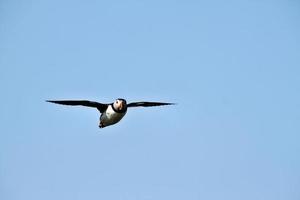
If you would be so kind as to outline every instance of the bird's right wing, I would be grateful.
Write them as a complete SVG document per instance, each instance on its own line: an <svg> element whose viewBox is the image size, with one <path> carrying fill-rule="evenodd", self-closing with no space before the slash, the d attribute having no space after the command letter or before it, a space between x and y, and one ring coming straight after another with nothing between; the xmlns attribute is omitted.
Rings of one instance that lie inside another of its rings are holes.
<svg viewBox="0 0 300 200"><path fill-rule="evenodd" d="M47 102L49 102L63 105L78 106L83 106L92 107L96 108L102 113L106 110L109 104L104 104L97 102L85 100L47 100Z"/></svg>
<svg viewBox="0 0 300 200"><path fill-rule="evenodd" d="M133 102L131 103L130 103L126 106L129 107L145 107L160 106L171 105L175 105L175 103L171 103L159 102Z"/></svg>

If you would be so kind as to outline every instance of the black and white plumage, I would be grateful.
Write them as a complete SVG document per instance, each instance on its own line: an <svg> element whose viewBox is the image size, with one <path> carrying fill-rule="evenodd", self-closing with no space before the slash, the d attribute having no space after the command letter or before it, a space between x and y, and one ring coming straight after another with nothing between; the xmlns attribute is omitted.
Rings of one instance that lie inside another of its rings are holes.
<svg viewBox="0 0 300 200"><path fill-rule="evenodd" d="M83 106L97 108L100 113L101 113L99 125L99 128L103 128L117 123L124 117L127 111L127 108L134 107L144 107L159 106L170 105L174 105L174 103L156 102L134 102L127 104L126 100L121 98L117 98L113 103L108 104L85 100L47 100L47 102L49 102L63 105L76 106Z"/></svg>

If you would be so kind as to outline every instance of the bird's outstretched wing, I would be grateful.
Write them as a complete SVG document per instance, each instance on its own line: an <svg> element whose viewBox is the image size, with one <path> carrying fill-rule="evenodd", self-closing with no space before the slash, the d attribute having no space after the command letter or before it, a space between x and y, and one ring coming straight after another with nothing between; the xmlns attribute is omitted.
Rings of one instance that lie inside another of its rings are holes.
<svg viewBox="0 0 300 200"><path fill-rule="evenodd" d="M158 106L171 105L175 105L175 103L171 103L159 102L134 102L127 104L127 107L145 107Z"/></svg>
<svg viewBox="0 0 300 200"><path fill-rule="evenodd" d="M96 108L102 113L106 110L109 104L104 104L97 102L85 100L45 100L48 102L64 105L77 106L81 106L94 107Z"/></svg>

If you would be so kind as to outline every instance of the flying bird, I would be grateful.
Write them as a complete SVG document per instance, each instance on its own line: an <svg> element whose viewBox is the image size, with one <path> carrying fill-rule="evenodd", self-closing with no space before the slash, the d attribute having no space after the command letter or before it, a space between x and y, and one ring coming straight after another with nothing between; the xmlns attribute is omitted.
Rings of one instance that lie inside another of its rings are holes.
<svg viewBox="0 0 300 200"><path fill-rule="evenodd" d="M117 123L124 117L127 111L127 108L134 107L144 107L159 106L170 105L174 105L174 103L156 102L134 102L127 104L126 100L121 98L117 98L113 103L106 104L93 101L83 100L47 100L45 101L57 104L73 106L83 106L97 108L97 110L101 113L99 121L99 128L103 128Z"/></svg>

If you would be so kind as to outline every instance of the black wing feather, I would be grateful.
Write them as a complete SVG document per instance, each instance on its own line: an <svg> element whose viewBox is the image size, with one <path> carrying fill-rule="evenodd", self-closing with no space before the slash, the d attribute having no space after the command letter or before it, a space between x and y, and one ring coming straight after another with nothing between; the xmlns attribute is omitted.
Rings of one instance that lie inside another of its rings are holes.
<svg viewBox="0 0 300 200"><path fill-rule="evenodd" d="M171 105L175 105L175 103L171 103L157 102L134 102L127 104L127 107L145 107L158 106Z"/></svg>
<svg viewBox="0 0 300 200"><path fill-rule="evenodd" d="M47 100L47 102L49 102L64 105L77 106L81 106L94 107L96 108L102 113L107 109L108 105L109 104L104 104L97 102L85 100Z"/></svg>

